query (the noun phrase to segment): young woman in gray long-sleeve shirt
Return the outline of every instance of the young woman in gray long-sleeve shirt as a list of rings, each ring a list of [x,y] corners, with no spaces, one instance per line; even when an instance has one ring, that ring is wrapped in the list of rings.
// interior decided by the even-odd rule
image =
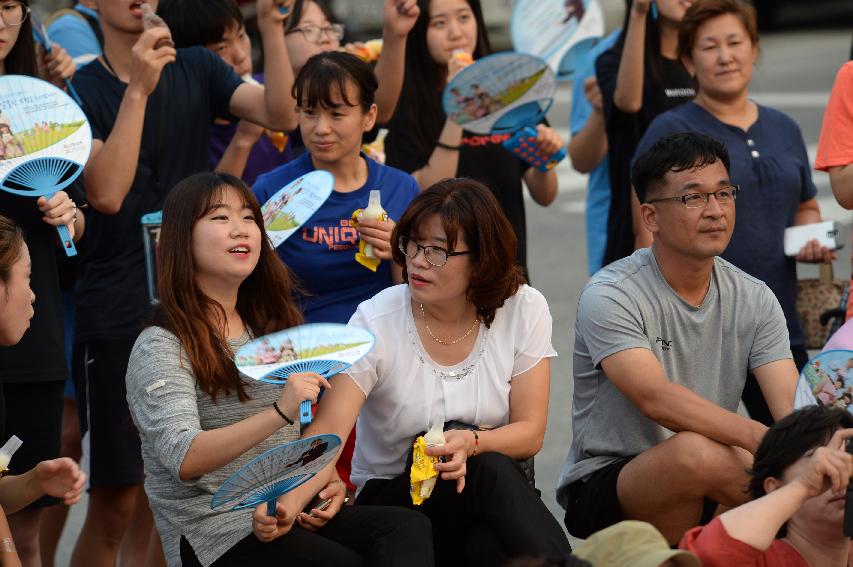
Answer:
[[[415,512],[393,507],[345,507],[343,482],[322,472],[306,484],[322,497],[334,499],[327,511],[300,512],[307,503],[281,497],[277,512],[279,525],[291,527],[286,534],[267,544],[252,535],[251,510],[231,512],[210,510],[211,497],[221,484],[242,465],[266,450],[299,437],[298,429],[287,416],[297,417],[301,400],[316,401],[321,388],[331,387],[327,381],[313,373],[292,374],[284,388],[242,378],[234,364],[233,352],[250,338],[296,325],[302,318],[290,299],[294,286],[286,268],[277,258],[264,233],[260,208],[250,190],[238,179],[225,174],[201,173],[184,180],[174,188],[165,202],[158,263],[160,304],[152,325],[140,335],[131,353],[126,380],[130,409],[140,433],[146,475],[145,487],[170,567],[247,565],[252,560],[274,561],[278,564],[321,565],[432,565],[431,525]]]

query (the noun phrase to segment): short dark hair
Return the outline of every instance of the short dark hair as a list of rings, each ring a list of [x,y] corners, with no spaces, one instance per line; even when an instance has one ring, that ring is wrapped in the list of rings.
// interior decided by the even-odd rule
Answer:
[[[324,0],[296,0],[291,8],[290,14],[288,18],[285,22],[285,34],[297,28],[301,21],[305,8],[306,3],[311,2],[317,5],[326,18],[333,23],[335,23],[334,14]]]
[[[767,478],[781,478],[785,470],[811,450],[826,444],[838,429],[853,427],[853,415],[842,409],[817,405],[813,405],[797,410],[775,423],[763,437],[755,454],[750,474],[749,492],[753,498],[759,498],[765,495],[764,483]]]
[[[679,25],[678,34],[678,58],[689,58],[697,40],[698,30],[706,22],[717,17],[729,14],[736,16],[742,23],[753,45],[758,47],[759,43],[756,10],[752,5],[740,0],[705,0],[692,4],[688,9]]]
[[[392,252],[394,261],[403,268],[404,279],[408,278],[405,256],[397,245],[401,236],[410,237],[430,215],[436,214],[440,218],[447,237],[447,250],[453,250],[456,244],[457,235],[461,232],[471,252],[472,270],[467,294],[487,328],[493,322],[496,311],[509,298],[515,294],[524,281],[521,269],[515,261],[517,250],[517,239],[513,228],[501,210],[496,199],[489,189],[477,181],[465,178],[454,178],[440,181],[421,193],[413,200],[396,225],[392,237]]]
[[[335,106],[333,95],[339,92],[345,104],[349,106],[360,105],[366,113],[374,103],[378,82],[371,67],[361,59],[349,53],[332,51],[317,54],[308,59],[295,79],[292,93],[298,107],[313,107],[320,106],[331,109]],[[352,82],[358,89],[358,100],[352,102],[347,98],[346,91],[347,82]]]
[[[244,23],[242,14],[235,0],[161,0],[158,7],[158,13],[170,28],[172,38],[176,47],[181,48],[216,43],[222,40],[227,30],[236,26],[241,27]]]
[[[705,167],[721,160],[727,172],[730,170],[730,160],[728,152],[720,142],[704,134],[692,132],[685,132],[669,135],[657,141],[635,161],[631,174],[631,182],[641,203],[646,202],[648,193],[662,184],[667,173],[671,171],[677,172]]]

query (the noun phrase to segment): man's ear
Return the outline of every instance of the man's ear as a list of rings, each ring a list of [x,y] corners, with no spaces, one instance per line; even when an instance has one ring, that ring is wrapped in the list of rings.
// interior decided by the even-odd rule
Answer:
[[[650,233],[658,233],[659,229],[657,215],[657,210],[654,205],[646,203],[640,203],[637,193],[632,189],[632,198],[634,202],[633,205],[639,213],[635,218],[635,222],[638,217],[640,222]]]

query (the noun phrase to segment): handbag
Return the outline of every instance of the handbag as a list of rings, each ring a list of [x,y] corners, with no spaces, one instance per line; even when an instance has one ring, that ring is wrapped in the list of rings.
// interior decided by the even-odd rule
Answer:
[[[834,277],[832,263],[820,264],[820,276],[816,278],[802,279],[798,281],[797,309],[805,334],[805,345],[807,349],[821,349],[828,337],[831,321],[821,317],[828,312],[837,310],[842,301],[846,286],[846,282]]]

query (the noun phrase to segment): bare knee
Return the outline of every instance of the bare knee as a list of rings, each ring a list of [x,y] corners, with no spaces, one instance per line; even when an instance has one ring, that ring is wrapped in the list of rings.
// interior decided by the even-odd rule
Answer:
[[[121,539],[134,514],[137,504],[137,493],[142,488],[138,485],[123,487],[95,487],[90,492],[86,523],[109,539]]]
[[[731,447],[694,432],[679,432],[666,442],[672,445],[675,466],[687,476],[702,484],[715,484],[740,478],[745,474],[746,468],[737,451]]]

